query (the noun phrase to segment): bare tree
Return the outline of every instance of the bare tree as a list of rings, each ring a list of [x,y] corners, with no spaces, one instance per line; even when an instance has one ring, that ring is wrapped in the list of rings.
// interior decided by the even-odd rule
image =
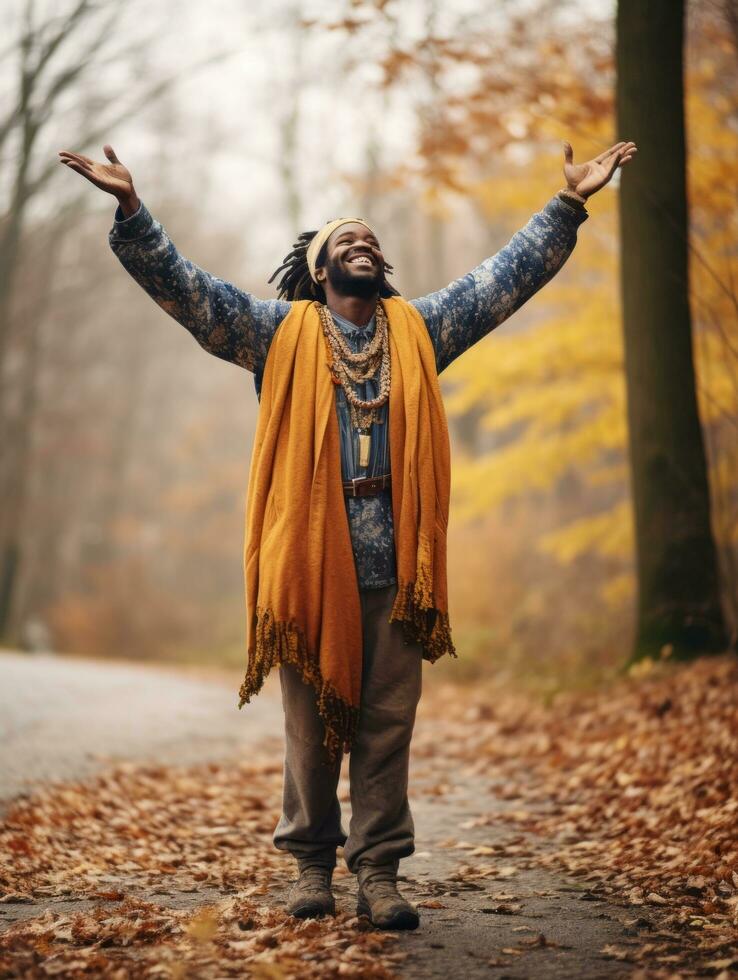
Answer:
[[[34,359],[37,354],[37,326],[29,320],[18,288],[33,204],[52,201],[50,195],[60,163],[48,144],[50,135],[67,126],[77,148],[93,147],[111,132],[162,96],[179,78],[229,56],[222,50],[164,76],[159,73],[151,82],[144,73],[132,70],[157,39],[155,29],[147,33],[138,23],[134,41],[121,42],[120,23],[131,8],[118,3],[75,0],[64,10],[39,15],[34,0],[23,0],[17,33],[2,53],[1,67],[10,78],[16,94],[0,121],[0,157],[4,162],[0,193],[0,443],[3,447],[0,482],[0,636],[8,636],[15,587],[22,560],[23,509],[29,478],[28,451],[35,404],[33,396]],[[44,271],[50,289],[57,252],[53,247],[46,251],[48,265]],[[121,84],[116,73],[123,71],[135,80]],[[74,220],[75,208],[69,208],[69,220]]]

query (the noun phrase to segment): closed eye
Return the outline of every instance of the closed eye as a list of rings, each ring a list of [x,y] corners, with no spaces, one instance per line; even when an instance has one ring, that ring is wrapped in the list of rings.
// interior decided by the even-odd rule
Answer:
[[[352,237],[345,237],[339,239],[336,243],[336,245],[344,245],[351,244],[356,240]],[[380,246],[375,237],[369,236],[366,240],[368,244],[377,249],[380,250]]]

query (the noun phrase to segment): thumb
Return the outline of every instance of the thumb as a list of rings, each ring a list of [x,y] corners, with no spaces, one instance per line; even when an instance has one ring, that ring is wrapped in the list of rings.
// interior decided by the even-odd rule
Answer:
[[[113,163],[120,164],[120,162],[115,153],[115,152],[110,144],[106,144],[102,147],[104,152],[109,161]]]
[[[568,141],[564,141],[563,146],[566,164],[573,164],[573,150],[571,145]]]

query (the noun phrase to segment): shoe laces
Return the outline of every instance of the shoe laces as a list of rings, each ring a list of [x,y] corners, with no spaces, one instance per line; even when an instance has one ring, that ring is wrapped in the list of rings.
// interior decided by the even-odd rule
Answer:
[[[307,883],[330,887],[332,874],[332,870],[324,866],[316,864],[307,865],[300,869],[299,881],[301,885]]]
[[[379,868],[366,875],[362,880],[362,889],[369,890],[375,895],[380,896],[396,897],[399,893],[397,889],[397,878],[396,873],[391,869]]]

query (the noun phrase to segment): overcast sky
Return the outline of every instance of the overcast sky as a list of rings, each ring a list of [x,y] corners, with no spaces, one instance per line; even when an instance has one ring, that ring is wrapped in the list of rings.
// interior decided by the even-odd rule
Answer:
[[[128,4],[115,32],[114,45],[128,45],[153,35],[154,39],[133,71],[105,67],[105,74],[122,97],[142,79],[155,79],[221,51],[230,53],[224,60],[179,81],[164,101],[109,132],[106,138],[133,172],[139,195],[155,213],[162,198],[191,194],[219,228],[243,231],[247,240],[259,238],[252,260],[269,268],[291,238],[279,165],[281,121],[299,88],[300,181],[304,206],[302,227],[315,227],[336,214],[357,210],[348,182],[334,176],[361,172],[365,160],[367,139],[371,133],[383,163],[406,159],[413,151],[415,132],[414,102],[420,93],[409,86],[387,98],[376,89],[379,72],[374,54],[381,40],[370,32],[353,39],[342,32],[313,29],[304,34],[297,62],[294,40],[295,10],[322,21],[350,6],[341,0],[271,0],[267,6],[237,0],[212,0],[208,6],[189,0],[151,4],[136,0]],[[101,146],[82,148],[78,143],[80,122],[71,123],[61,110],[49,130],[48,154],[65,147],[103,159]],[[477,0],[447,0],[437,4],[439,33],[463,17],[475,27],[483,5]],[[432,0],[395,0],[403,40],[420,34]],[[531,0],[496,0],[481,27],[491,30],[496,23],[530,5]],[[6,56],[0,64],[3,101],[11,98],[13,65]],[[601,16],[612,12],[614,0],[586,0],[580,8]],[[37,13],[70,9],[72,0],[47,0],[36,4]],[[25,2],[11,0],[11,20],[18,24]],[[153,161],[165,162],[164,177],[153,177]],[[63,193],[70,174],[61,173],[57,182],[58,193]],[[347,74],[347,61],[357,61],[357,67]],[[55,206],[54,196],[40,206]],[[567,5],[577,17],[577,3]],[[94,105],[88,121],[96,122]]]

